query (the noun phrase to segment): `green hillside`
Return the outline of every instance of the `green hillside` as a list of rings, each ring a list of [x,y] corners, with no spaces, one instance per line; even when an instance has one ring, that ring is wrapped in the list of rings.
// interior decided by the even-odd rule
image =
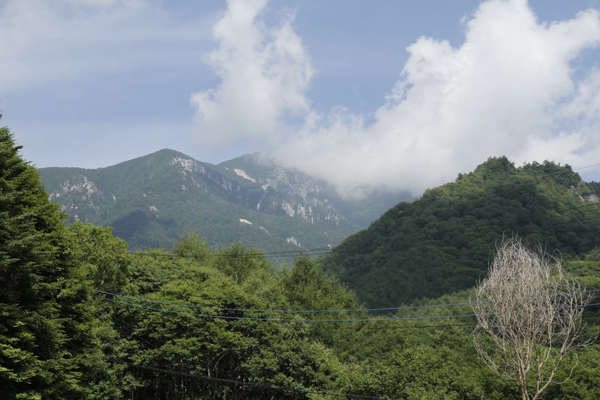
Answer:
[[[339,246],[319,259],[319,264],[329,273],[338,277],[357,293],[360,300],[373,307],[393,306],[426,297],[431,298],[473,287],[485,274],[496,243],[504,236],[519,235],[531,244],[540,243],[550,249],[556,249],[567,258],[590,251],[600,243],[600,213],[597,196],[569,166],[561,166],[550,162],[528,164],[518,168],[504,157],[489,159],[469,174],[460,174],[454,182],[426,191],[420,199],[400,203],[388,211],[368,228],[349,237]]]
[[[76,168],[45,168],[40,170],[40,175],[52,201],[58,203],[69,215],[70,221],[79,220],[113,228],[115,235],[126,240],[131,250],[161,247],[170,248],[174,240],[190,229],[198,231],[212,247],[225,246],[238,242],[265,252],[286,252],[310,248],[334,246],[361,228],[337,210],[335,204],[342,207],[348,215],[357,214],[359,221],[371,212],[373,220],[391,200],[389,192],[365,202],[344,200],[337,195],[331,185],[295,170],[286,168],[261,155],[247,155],[216,165],[197,161],[184,154],[171,150],[162,150],[155,153],[106,168],[91,170]],[[293,259],[270,256],[274,262],[289,261]],[[395,203],[402,197],[395,195]]]

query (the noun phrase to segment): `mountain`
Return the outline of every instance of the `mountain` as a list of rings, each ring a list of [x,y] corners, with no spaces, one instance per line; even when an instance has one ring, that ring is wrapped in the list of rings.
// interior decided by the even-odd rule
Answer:
[[[196,230],[214,247],[238,242],[265,252],[297,251],[304,248],[325,248],[337,245],[347,236],[379,216],[386,209],[400,200],[401,196],[385,192],[363,200],[350,200],[340,197],[331,185],[294,169],[287,168],[262,154],[250,154],[216,165],[195,160],[180,152],[165,149],[152,154],[109,167],[97,169],[65,168],[41,168],[39,172],[51,200],[59,204],[70,216],[71,221],[77,219],[98,225],[114,227],[114,235],[127,240],[131,251],[151,247],[171,247],[173,241],[187,230]]]
[[[519,235],[531,245],[540,244],[550,250],[558,250],[563,257],[572,258],[590,251],[600,244],[600,212],[597,194],[568,166],[561,166],[550,162],[528,164],[518,168],[505,157],[489,159],[469,174],[460,174],[455,181],[427,191],[419,200],[401,202],[389,210],[368,228],[345,239],[341,245],[319,258],[319,265],[327,272],[336,276],[356,292],[358,297],[370,307],[391,307],[423,298],[433,298],[472,287],[485,275],[496,245],[504,236]]]
[[[286,197],[297,205],[308,204],[318,208],[321,201],[327,204],[327,209],[334,209],[337,213],[362,229],[366,228],[392,206],[403,200],[413,198],[408,192],[399,193],[380,188],[369,188],[364,190],[365,195],[353,197],[341,197],[332,185],[320,179],[315,178],[296,169],[288,168],[268,157],[259,153],[254,153],[223,162],[218,165],[232,171],[241,176],[260,184],[267,185],[276,191],[269,191],[265,198],[274,200],[269,212],[280,213],[284,207],[288,209],[287,205],[280,207],[280,201],[286,201]],[[286,212],[292,216],[290,212]]]

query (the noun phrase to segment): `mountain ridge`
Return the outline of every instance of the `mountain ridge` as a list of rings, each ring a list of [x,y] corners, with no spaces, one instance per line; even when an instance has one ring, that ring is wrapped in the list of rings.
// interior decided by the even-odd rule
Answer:
[[[248,154],[216,165],[196,160],[178,151],[164,149],[153,153],[104,168],[94,169],[54,167],[40,169],[40,175],[52,201],[59,203],[72,221],[77,219],[95,224],[114,227],[114,235],[127,240],[132,250],[154,247],[170,247],[173,241],[187,230],[196,230],[214,247],[239,242],[266,252],[299,250],[313,247],[334,246],[361,228],[335,209],[334,203],[356,211],[360,220],[360,204],[345,200],[338,195],[332,185],[292,168],[288,168],[261,154]],[[401,196],[389,194],[381,197],[383,203],[394,197],[394,205]]]

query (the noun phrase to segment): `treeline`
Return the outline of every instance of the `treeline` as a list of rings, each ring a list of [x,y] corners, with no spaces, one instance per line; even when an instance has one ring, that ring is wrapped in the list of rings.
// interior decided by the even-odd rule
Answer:
[[[236,245],[212,250],[194,231],[183,236],[171,250],[157,249],[131,254],[125,242],[113,236],[111,229],[78,222],[67,226],[65,216],[49,201],[35,169],[22,160],[7,128],[0,129],[0,398],[5,399],[329,399],[341,398],[422,399],[518,399],[516,385],[496,378],[477,358],[471,335],[473,318],[459,316],[471,313],[467,291],[414,303],[411,309],[388,310],[385,315],[362,307],[353,292],[324,272],[308,257],[299,257],[292,266],[276,270],[259,252]],[[594,344],[567,361],[565,373],[558,378],[567,378],[569,367],[579,364],[567,384],[552,387],[545,398],[597,399],[600,395],[600,350]],[[584,279],[599,279],[596,252],[569,267]],[[593,322],[599,310],[590,307],[586,318]],[[441,303],[463,305],[442,307],[422,307]]]
[[[411,202],[406,201],[393,207],[367,229],[345,239],[343,243],[319,259],[320,266],[356,291],[359,299],[374,307],[385,307],[403,303],[407,304],[421,297],[435,297],[473,287],[485,275],[496,245],[503,237],[517,235],[532,245],[540,244],[546,248],[559,251],[565,258],[574,258],[591,250],[600,244],[600,209],[593,190],[568,166],[561,166],[551,162],[527,164],[518,168],[505,157],[489,159],[469,174],[459,174],[456,181],[426,191],[421,198]]]

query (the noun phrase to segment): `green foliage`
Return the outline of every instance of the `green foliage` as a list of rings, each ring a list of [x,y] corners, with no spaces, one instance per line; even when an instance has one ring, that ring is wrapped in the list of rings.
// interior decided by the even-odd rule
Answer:
[[[600,262],[600,249],[599,247],[595,247],[591,252],[585,255],[584,259],[585,261],[589,261]]]
[[[569,380],[569,371],[561,371],[556,381],[567,381],[563,384],[550,386],[546,394],[547,398],[553,399],[582,400],[590,400],[600,398],[600,387],[598,384],[598,377],[600,373],[600,346],[596,345],[585,348],[576,354],[577,359],[571,358],[568,362],[572,365],[578,363],[573,376]]]
[[[202,261],[213,255],[213,251],[201,237],[197,231],[189,231],[180,237],[180,239],[174,244],[172,252],[176,255],[183,257],[192,257],[197,261]]]
[[[160,368],[236,380],[250,379],[271,384],[310,387],[331,380],[331,368],[327,366],[331,351],[306,339],[315,332],[303,323],[288,324],[214,318],[209,316],[289,318],[290,314],[266,314],[242,311],[221,311],[210,308],[192,309],[174,306],[167,307],[173,311],[202,314],[207,317],[160,312],[114,303],[105,302],[94,304],[119,324],[126,324],[137,344],[131,343],[126,360],[135,364],[149,365]],[[135,285],[131,292],[146,299],[168,303],[187,304],[203,307],[220,307],[230,309],[285,309],[292,305],[303,305],[307,295],[318,296],[321,302],[314,305],[338,307],[357,306],[352,295],[344,292],[337,282],[324,276],[308,258],[302,258],[293,267],[277,273],[256,250],[249,250],[238,244],[213,251],[196,232],[189,232],[175,245],[172,253],[160,249],[135,255],[130,267],[130,278]],[[132,390],[136,397],[177,399],[200,397],[214,398],[223,396],[260,397],[269,392],[264,389],[216,383],[202,383],[190,378],[156,374],[151,371],[133,369],[132,373],[136,383]],[[271,395],[281,398],[301,398],[296,394],[276,393]],[[294,286],[295,281],[301,281],[302,285]],[[325,295],[338,293],[333,298]],[[278,356],[271,360],[274,351]],[[144,305],[132,299],[135,304]]]
[[[600,210],[595,203],[581,200],[592,192],[572,169],[549,162],[528,164],[518,169],[505,157],[488,159],[473,172],[461,176],[457,181],[426,191],[421,199],[396,205],[367,229],[349,237],[339,246],[319,259],[319,263],[325,271],[338,277],[357,293],[359,299],[372,307],[388,307],[410,302],[421,297],[435,297],[469,288],[485,275],[496,244],[504,236],[518,235],[533,244],[540,243],[569,257],[588,252],[600,243]]]
[[[128,282],[129,267],[132,257],[128,249],[126,242],[112,235],[112,228],[97,227],[91,224],[85,224],[80,221],[76,221],[68,227],[72,237],[71,250],[79,271],[83,278],[90,281],[94,289],[116,293],[120,291]]]
[[[76,262],[71,253],[69,236],[64,225],[64,214],[58,213],[58,206],[49,202],[36,170],[20,157],[12,135],[7,128],[0,128],[0,382],[3,398],[56,399],[82,398],[95,390],[94,378],[86,373],[99,366],[94,357],[99,348],[98,340],[93,333],[94,325],[89,308],[85,303],[89,296],[89,286],[77,275]]]

